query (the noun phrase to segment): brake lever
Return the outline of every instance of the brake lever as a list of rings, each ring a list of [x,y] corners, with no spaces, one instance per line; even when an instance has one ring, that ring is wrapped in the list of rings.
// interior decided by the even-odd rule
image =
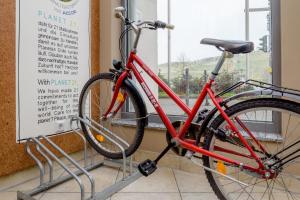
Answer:
[[[136,21],[131,21],[127,18],[125,18],[125,25],[130,25]]]

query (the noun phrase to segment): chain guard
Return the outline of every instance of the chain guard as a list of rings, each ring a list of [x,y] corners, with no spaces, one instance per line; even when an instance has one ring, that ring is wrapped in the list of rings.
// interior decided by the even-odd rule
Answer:
[[[185,139],[188,139],[195,140],[196,143],[196,138],[198,134],[199,134],[201,129],[201,125],[196,123],[191,123],[190,127],[189,127],[188,131],[185,136]],[[187,151],[188,150],[179,146],[176,146],[172,148],[173,152],[180,156],[184,156],[186,153]],[[183,126],[185,122],[183,121],[176,121],[172,123],[172,124],[176,130],[177,131]],[[170,144],[172,139],[172,137],[168,130],[166,133],[166,140],[168,144]]]

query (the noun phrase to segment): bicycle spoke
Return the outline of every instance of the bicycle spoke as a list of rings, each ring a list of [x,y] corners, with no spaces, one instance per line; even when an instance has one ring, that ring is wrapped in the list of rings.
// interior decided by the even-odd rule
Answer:
[[[271,200],[271,196],[273,199],[274,200],[275,200],[274,197],[274,196],[272,192],[274,187],[275,181],[276,180],[272,180],[272,184],[271,182],[272,185],[270,189],[269,190],[269,200]]]
[[[287,125],[285,133],[285,138],[287,138],[288,134],[288,129],[290,121],[291,115],[291,113],[289,116]],[[283,148],[285,148],[286,139],[285,141],[284,139]]]
[[[296,130],[297,130],[300,125],[300,123],[299,121],[295,127],[291,132],[292,133]]]
[[[250,193],[252,193],[253,190],[256,183],[257,183],[257,179],[258,179],[256,176],[255,182],[251,189]],[[251,196],[248,196],[247,200],[249,200],[249,197]]]
[[[238,189],[230,192],[228,193],[233,193],[238,192],[242,189]],[[251,186],[256,185],[254,184],[248,184],[248,186],[244,186],[244,188],[247,188]],[[264,178],[263,180],[257,182],[256,184],[257,184],[264,182],[265,182]]]
[[[289,190],[287,188],[282,176],[280,174],[280,177],[282,181],[284,187],[287,192],[289,193],[293,200],[295,200],[293,196]]]
[[[256,103],[251,106],[247,103],[236,106],[236,111],[232,108],[228,111],[229,117],[249,144],[254,147],[254,151],[257,156],[261,160],[264,167],[273,166],[276,174],[271,174],[270,179],[264,179],[260,173],[248,171],[241,167],[229,167],[226,174],[240,181],[245,182],[248,186],[241,186],[238,182],[230,181],[225,181],[225,179],[219,176],[213,176],[216,180],[217,187],[220,188],[220,192],[230,200],[241,199],[254,200],[258,199],[265,200],[263,199],[275,200],[280,199],[283,194],[285,199],[287,193],[290,200],[297,200],[298,198],[296,191],[300,184],[300,177],[297,176],[297,168],[300,167],[300,159],[292,160],[281,168],[276,169],[280,164],[279,160],[297,151],[298,145],[297,141],[300,139],[300,135],[296,135],[300,122],[300,113],[298,113],[300,106],[296,109],[289,105],[275,104],[272,99],[269,104],[267,99],[262,105],[257,99]],[[225,132],[227,137],[225,142],[214,134],[212,137],[210,150],[223,156],[244,164],[242,165],[258,166],[255,160],[226,152],[218,151],[218,149],[214,150],[215,145],[244,154],[249,155],[249,151],[243,143],[229,136],[236,133]],[[215,130],[219,129],[228,130],[228,123],[223,119],[221,122],[218,117],[212,125]],[[253,140],[247,138],[248,130],[252,133],[265,149],[267,154],[255,150],[261,146]],[[295,144],[285,151],[285,154],[276,155],[276,152],[281,152],[285,146]],[[284,179],[281,180],[279,175],[284,176],[289,179],[288,186]],[[238,123],[237,117],[242,120],[246,128]],[[210,162],[216,170],[218,162]],[[298,156],[296,152],[293,157]],[[282,101],[282,104],[289,104]],[[287,176],[284,172],[290,173]],[[263,140],[259,139],[263,136]],[[280,178],[280,185],[278,182]]]
[[[80,108],[80,114],[82,118],[87,119],[89,118],[93,120],[92,124],[97,127],[101,131],[103,131],[103,135],[100,134],[88,125],[82,124],[83,130],[88,140],[98,152],[109,158],[118,159],[122,158],[122,151],[119,145],[105,137],[105,135],[110,136],[122,144],[125,150],[127,155],[131,154],[137,149],[128,147],[136,147],[139,145],[138,136],[143,125],[143,124],[135,120],[134,123],[141,128],[137,127],[135,132],[129,133],[121,124],[115,123],[120,119],[122,108],[119,106],[124,105],[117,99],[113,105],[112,103],[113,91],[112,89],[114,78],[112,74],[104,73],[90,79],[89,85],[84,89],[81,97]],[[138,111],[139,107],[136,98],[131,95],[127,95],[133,110],[133,114],[136,118],[140,117]],[[118,113],[115,113],[104,119],[103,116],[110,106],[112,106],[111,113],[118,111]],[[122,86],[119,91],[119,93],[126,93],[128,88]]]
[[[267,187],[264,192],[260,200],[262,200],[268,190],[270,186],[267,179],[264,181],[266,181]]]
[[[247,191],[245,187],[240,184],[239,185],[242,189],[244,191],[248,194],[248,197],[250,197],[250,193]],[[242,191],[239,196],[238,195],[237,200],[243,193]],[[256,199],[254,199],[251,195],[251,199],[254,200]],[[254,178],[253,176],[251,180],[255,179]]]
[[[254,178],[252,177],[248,177],[245,179],[240,180],[238,181],[244,182],[248,180]],[[230,181],[232,182],[221,185],[223,184],[220,185],[222,186],[227,186],[231,184],[236,183],[235,181]],[[224,176],[224,180],[228,180],[225,178]],[[229,173],[229,175],[230,175],[230,174]]]

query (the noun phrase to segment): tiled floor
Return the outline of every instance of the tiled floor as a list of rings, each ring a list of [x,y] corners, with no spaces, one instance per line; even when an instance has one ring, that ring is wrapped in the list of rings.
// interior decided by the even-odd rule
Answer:
[[[173,169],[162,165],[155,173],[148,177],[142,177],[135,182],[129,185],[116,194],[111,197],[111,200],[132,200],[137,199],[150,200],[154,199],[165,200],[192,200],[197,199],[212,200],[217,199],[208,184],[205,176],[201,173],[201,169],[189,168],[187,170]],[[33,168],[5,177],[0,178],[0,200],[16,200],[16,191],[31,189],[39,184],[39,172],[37,168]],[[45,193],[40,194],[34,197],[38,200],[73,200],[80,199],[80,196],[78,184],[73,180],[49,190]],[[103,166],[90,172],[94,177],[96,181],[96,191],[99,192],[104,188],[110,186],[122,177],[122,173],[120,169],[107,167]],[[57,167],[54,173],[56,177],[64,175],[66,174]],[[87,179],[83,178],[84,183],[88,183]],[[90,187],[86,187],[87,195]]]

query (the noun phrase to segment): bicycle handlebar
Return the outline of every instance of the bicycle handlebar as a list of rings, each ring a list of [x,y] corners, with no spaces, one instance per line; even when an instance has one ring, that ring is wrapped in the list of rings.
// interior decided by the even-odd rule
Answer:
[[[144,26],[142,25],[146,25],[150,26],[148,28],[156,30],[158,28],[162,28],[162,29],[166,28],[172,30],[176,27],[175,26],[171,24],[170,24],[157,20],[153,21],[143,21],[136,23],[130,23],[131,26],[135,32],[137,32],[139,27]],[[124,7],[118,7],[116,8],[115,9],[115,14],[116,18],[120,18],[122,21],[127,22],[127,20],[124,16],[122,12],[126,11]]]

